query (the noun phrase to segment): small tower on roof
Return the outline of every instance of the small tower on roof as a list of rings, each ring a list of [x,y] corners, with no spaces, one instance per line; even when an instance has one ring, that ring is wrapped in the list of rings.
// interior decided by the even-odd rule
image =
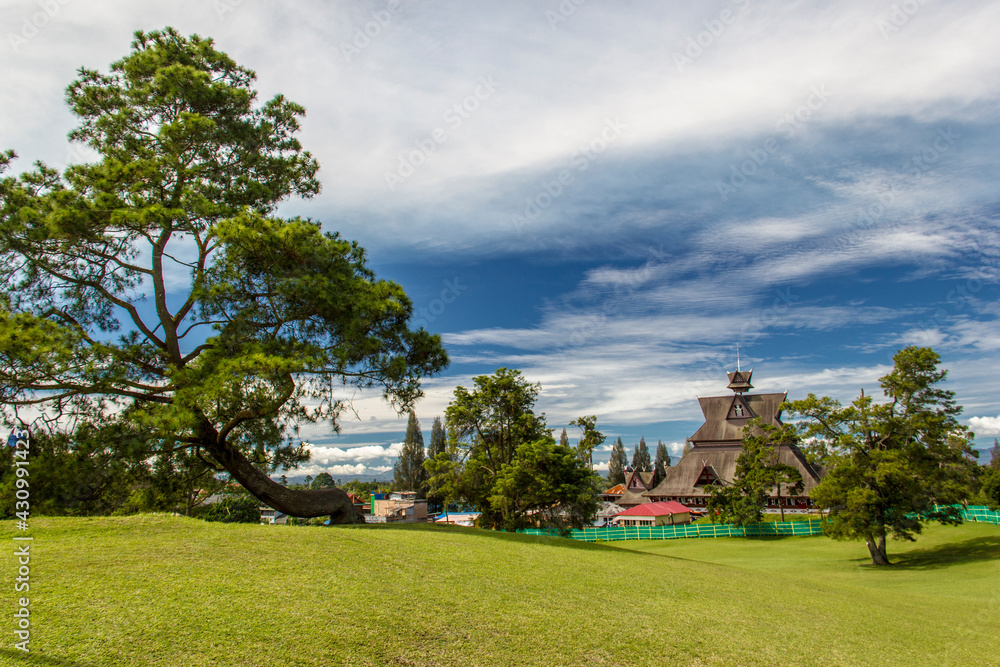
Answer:
[[[744,373],[741,369],[739,346],[737,343],[737,370],[733,372],[727,372],[729,383],[728,388],[732,390],[738,395],[753,388],[751,382],[750,384],[753,368]]]

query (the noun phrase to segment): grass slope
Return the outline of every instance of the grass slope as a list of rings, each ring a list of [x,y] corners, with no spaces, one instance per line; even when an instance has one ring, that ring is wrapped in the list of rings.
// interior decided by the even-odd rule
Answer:
[[[839,665],[996,665],[1000,654],[1000,527],[981,524],[930,528],[916,545],[893,545],[899,565],[881,570],[864,565],[865,546],[818,538],[682,540],[591,545],[564,540],[432,526],[294,527],[214,524],[176,517],[142,516],[123,518],[32,519],[32,653],[26,658],[7,640],[0,648],[0,664],[95,667],[99,665]],[[0,565],[3,587],[10,591],[16,565],[10,547]],[[13,522],[0,522],[0,538],[12,545]],[[13,602],[8,602],[3,614],[10,625]]]

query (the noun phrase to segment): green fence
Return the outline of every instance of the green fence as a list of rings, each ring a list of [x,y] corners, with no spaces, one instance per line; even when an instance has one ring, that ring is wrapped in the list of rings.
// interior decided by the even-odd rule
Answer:
[[[821,520],[807,520],[809,521],[775,522],[751,525],[744,527],[727,524],[691,524],[672,526],[645,526],[611,527],[575,529],[570,532],[569,538],[588,542],[636,540],[658,540],[704,537],[787,536],[805,536],[822,534]],[[558,532],[538,529],[527,529],[519,532],[531,535],[556,535]]]
[[[588,542],[638,540],[660,540],[707,537],[786,536],[813,536],[822,534],[822,522],[819,518],[813,520],[756,524],[743,527],[727,524],[691,524],[672,526],[612,527],[573,529],[568,536],[572,539]],[[1000,525],[1000,512],[990,510],[984,506],[970,506],[962,510],[963,520],[973,522],[983,522]],[[518,532],[530,535],[558,535],[557,530],[527,529]]]
[[[964,520],[972,522],[982,522],[1000,525],[1000,512],[991,510],[985,506],[970,506],[963,509],[962,514]]]

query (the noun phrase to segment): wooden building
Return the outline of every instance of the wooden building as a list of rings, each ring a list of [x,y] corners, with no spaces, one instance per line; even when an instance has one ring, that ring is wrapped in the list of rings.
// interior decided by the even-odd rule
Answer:
[[[735,475],[736,462],[741,453],[744,428],[749,419],[757,416],[765,423],[780,426],[781,407],[788,393],[750,394],[752,370],[728,372],[730,395],[698,398],[705,420],[704,424],[688,439],[691,447],[678,464],[667,469],[665,478],[659,485],[642,493],[646,501],[676,501],[694,509],[703,508],[710,495],[706,489],[711,485],[725,485],[731,483]],[[776,453],[780,462],[795,467],[802,475],[805,490],[796,498],[788,498],[784,488],[779,496],[782,509],[804,511],[812,506],[807,495],[820,480],[822,470],[808,462],[800,449],[793,445],[778,445]],[[773,488],[768,503],[768,508],[778,510],[778,488]]]

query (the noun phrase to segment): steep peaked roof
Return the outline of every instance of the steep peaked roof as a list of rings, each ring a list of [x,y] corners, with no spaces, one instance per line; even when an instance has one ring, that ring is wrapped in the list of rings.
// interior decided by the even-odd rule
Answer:
[[[742,443],[743,429],[749,417],[758,415],[764,423],[780,425],[781,405],[787,397],[787,392],[766,394],[741,394],[725,396],[702,397],[698,399],[706,421],[689,439],[693,445],[704,444]],[[738,409],[750,412],[744,416],[737,416],[734,412]]]
[[[617,501],[618,505],[627,506],[648,502],[648,500],[644,495],[647,490],[651,488],[654,476],[654,472],[626,472],[626,490]]]
[[[689,508],[675,501],[663,501],[659,502],[652,502],[641,504],[619,513],[617,516],[659,516],[684,513],[690,512]]]
[[[616,484],[616,485],[604,491],[602,495],[620,495],[625,493],[626,489],[625,485],[621,484]]]
[[[667,469],[665,478],[657,487],[643,494],[647,497],[694,496],[708,496],[704,486],[718,479],[723,484],[731,483],[735,475],[736,462],[742,451],[742,444],[723,446],[695,446],[682,459],[678,464]],[[793,445],[778,445],[777,450],[779,462],[796,468],[802,474],[804,486],[802,495],[807,495],[820,480],[821,472],[809,464],[801,450]]]

